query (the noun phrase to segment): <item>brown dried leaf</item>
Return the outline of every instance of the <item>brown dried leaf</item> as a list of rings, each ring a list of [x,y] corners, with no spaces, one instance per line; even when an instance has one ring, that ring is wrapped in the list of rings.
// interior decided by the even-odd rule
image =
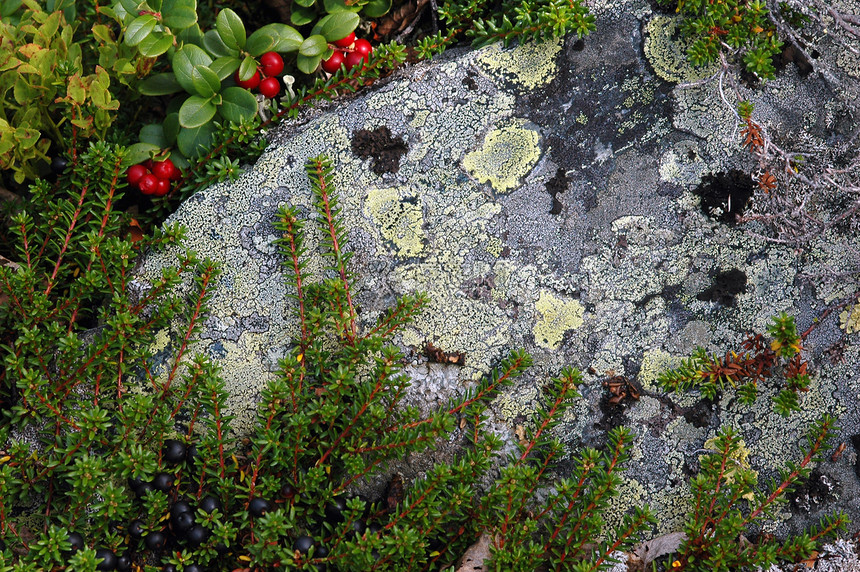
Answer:
[[[648,565],[656,559],[675,552],[678,550],[681,544],[686,538],[686,534],[682,532],[674,532],[660,536],[636,546],[630,555],[631,560],[640,562],[643,567]]]
[[[528,441],[524,425],[520,424],[515,426],[515,433],[521,445],[525,445]]]

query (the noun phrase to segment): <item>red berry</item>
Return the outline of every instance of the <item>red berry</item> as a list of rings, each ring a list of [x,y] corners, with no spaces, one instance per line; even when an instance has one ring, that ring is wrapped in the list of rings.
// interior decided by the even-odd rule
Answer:
[[[157,181],[156,190],[153,194],[160,197],[165,196],[169,192],[170,188],[170,184],[169,180],[158,178]]]
[[[269,77],[262,80],[259,86],[259,90],[261,94],[265,97],[270,99],[276,97],[280,91],[280,82],[275,77]]]
[[[234,75],[234,79],[237,85],[240,87],[250,90],[254,89],[260,84],[261,78],[259,71],[260,70],[256,70],[252,76],[248,79],[244,81],[240,80],[238,69]]]
[[[351,69],[356,66],[361,65],[363,68],[365,63],[369,60],[369,56],[365,54],[362,54],[357,51],[353,51],[346,54],[345,58],[345,62],[347,69]]]
[[[351,32],[348,36],[334,42],[335,46],[343,48],[347,48],[352,45],[355,40],[355,33]]]
[[[146,195],[152,195],[157,191],[159,179],[154,175],[150,173],[146,173],[140,180],[139,183],[139,187],[142,193]]]
[[[260,58],[261,67],[263,74],[269,77],[274,77],[280,74],[284,68],[284,61],[278,53],[269,51],[263,54]]]
[[[354,42],[353,49],[357,52],[365,56],[369,56],[372,51],[372,46],[368,40],[364,39],[359,39]],[[367,61],[367,58],[364,59]]]
[[[153,164],[152,173],[158,178],[166,180],[172,180],[176,175],[177,170],[173,162],[169,158],[162,161],[156,162]]]
[[[344,52],[336,50],[329,59],[322,61],[322,69],[328,73],[335,73],[339,69],[344,60]]]
[[[152,159],[147,159],[147,160],[142,163],[142,164],[147,170],[151,170],[153,166],[153,162]]]
[[[135,186],[139,186],[139,183],[143,176],[147,174],[147,169],[142,165],[138,164],[130,167],[127,171],[127,179],[129,184]]]

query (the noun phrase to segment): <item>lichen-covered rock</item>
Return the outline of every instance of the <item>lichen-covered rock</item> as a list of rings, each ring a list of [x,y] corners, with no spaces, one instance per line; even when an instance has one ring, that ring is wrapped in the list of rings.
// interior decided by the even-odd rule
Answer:
[[[407,370],[416,381],[409,402],[425,408],[437,407],[485,374],[513,348],[523,347],[535,356],[535,368],[493,405],[494,420],[513,442],[515,426],[529,422],[541,395],[541,381],[569,364],[586,371],[582,401],[570,411],[560,435],[571,447],[601,444],[607,429],[625,423],[639,437],[622,494],[613,501],[619,515],[633,504],[649,503],[660,516],[660,531],[678,530],[684,516],[683,494],[702,448],[722,422],[742,429],[751,465],[765,478],[794,457],[805,427],[824,412],[841,414],[846,454],[820,468],[838,487],[832,501],[816,505],[821,511],[837,506],[860,516],[860,482],[853,469],[858,457],[849,436],[860,432],[860,413],[855,405],[860,388],[857,306],[829,314],[805,340],[815,377],[810,391],[801,397],[802,412],[785,419],[775,414],[767,398],[751,408],[739,405],[731,391],[712,404],[695,395],[664,395],[655,386],[657,374],[700,346],[719,353],[737,348],[747,331],[764,332],[769,317],[782,310],[797,316],[801,330],[810,327],[831,301],[857,290],[857,284],[829,283],[816,290],[805,275],[848,268],[860,239],[833,231],[813,240],[803,255],[703,213],[701,183],[753,185],[731,173],[749,173],[757,167],[741,147],[733,111],[722,102],[716,82],[681,88],[672,83],[705,77],[678,59],[668,16],[651,13],[643,2],[596,3],[598,30],[583,43],[572,38],[503,49],[499,46],[459,53],[409,68],[375,89],[288,128],[289,136],[273,134],[271,147],[236,183],[217,185],[189,199],[170,220],[189,227],[187,246],[220,262],[223,270],[199,346],[221,364],[238,430],[248,430],[259,394],[297,330],[274,245],[276,208],[286,201],[310,213],[310,188],[303,168],[308,158],[326,152],[333,160],[345,226],[349,232],[361,319],[369,323],[401,294],[426,290],[432,303],[397,340],[413,361]],[[840,102],[815,75],[802,79],[790,68],[760,91],[749,91],[761,122],[775,132],[802,133],[810,145],[825,145],[836,129],[826,116]],[[640,400],[615,406],[601,383],[611,371],[642,386]],[[466,354],[465,366],[431,364],[421,355],[428,341],[442,350]],[[150,279],[172,259],[168,253],[147,258],[139,281]],[[782,533],[807,523],[811,513],[789,520],[790,506],[772,531]],[[363,158],[362,141],[375,132],[385,158]],[[307,246],[313,256],[309,271],[317,274],[324,265],[315,248],[320,236],[312,233]]]

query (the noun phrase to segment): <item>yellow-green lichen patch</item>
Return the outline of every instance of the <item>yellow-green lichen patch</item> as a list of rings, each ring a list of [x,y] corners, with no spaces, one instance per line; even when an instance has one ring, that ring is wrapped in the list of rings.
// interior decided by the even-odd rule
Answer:
[[[537,128],[524,119],[513,119],[506,125],[489,132],[484,139],[483,144],[476,150],[465,155],[462,161],[463,168],[480,182],[488,182],[496,192],[506,193],[517,187],[521,178],[528,174],[540,157],[540,137]]]
[[[485,245],[485,248],[493,257],[498,258],[503,250],[505,244],[497,237],[489,236]]]
[[[749,462],[750,452],[743,439],[737,439],[737,449],[727,457],[728,463],[723,475],[727,483],[733,483],[741,470],[750,471],[757,478],[759,472],[752,470]],[[720,450],[717,446],[717,436],[705,441],[704,448],[709,454],[720,455]],[[750,491],[741,497],[752,502],[754,499],[754,492]],[[704,454],[699,457],[701,463],[704,459]]]
[[[644,43],[644,52],[646,57],[659,77],[670,82],[677,83],[694,81],[708,77],[716,71],[716,65],[697,67],[693,67],[689,62],[686,55],[687,44],[680,39],[678,27],[680,16],[653,15],[646,26],[646,35]]]
[[[425,237],[422,227],[423,222],[422,211],[418,197],[412,196],[403,196],[399,188],[388,188],[384,189],[369,189],[365,204],[365,212],[375,223],[383,239],[394,246],[394,254],[401,257],[409,257],[421,255],[425,247]]]
[[[491,76],[502,77],[527,90],[531,90],[547,84],[554,79],[557,67],[554,60],[562,47],[563,38],[555,38],[542,42],[533,42],[523,43],[511,50],[502,49],[501,44],[496,44],[484,50],[475,62]]]
[[[860,299],[858,303],[842,311],[840,315],[840,324],[842,328],[846,333],[851,334],[860,331]]]
[[[577,300],[566,300],[557,297],[542,289],[535,306],[538,316],[533,329],[534,336],[536,344],[551,350],[558,349],[561,343],[564,333],[569,330],[578,328],[582,325],[584,308]]]

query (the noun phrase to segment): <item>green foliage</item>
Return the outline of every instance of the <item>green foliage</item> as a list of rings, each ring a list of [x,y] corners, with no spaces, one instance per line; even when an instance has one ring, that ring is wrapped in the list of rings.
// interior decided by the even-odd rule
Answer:
[[[775,72],[772,60],[780,51],[782,45],[770,20],[766,3],[762,0],[728,0],[717,2],[709,0],[679,0],[671,3],[677,4],[677,10],[684,18],[681,28],[683,35],[692,41],[687,53],[691,63],[697,66],[706,65],[717,61],[721,53],[743,65],[745,69],[763,79],[773,79]]]
[[[665,390],[678,392],[698,389],[706,399],[715,399],[729,386],[735,388],[740,402],[749,406],[757,399],[759,385],[774,376],[777,367],[781,365],[785,381],[784,387],[774,398],[774,410],[784,417],[799,409],[798,393],[808,391],[811,380],[807,372],[807,362],[801,358],[801,338],[797,332],[794,318],[782,313],[772,318],[766,332],[774,339],[769,345],[761,335],[749,335],[742,345],[742,353],[729,351],[722,357],[710,355],[702,348],[697,348],[689,359],[684,359],[679,367],[661,373],[658,377],[658,385]]]
[[[675,569],[689,570],[728,571],[758,567],[765,569],[779,561],[796,562],[808,558],[814,549],[816,540],[845,531],[847,517],[842,513],[824,519],[820,526],[803,535],[780,542],[764,535],[755,543],[742,543],[738,541],[741,535],[764,518],[775,516],[780,505],[785,503],[785,497],[798,483],[809,476],[811,463],[816,462],[835,430],[835,420],[826,414],[810,430],[800,463],[788,462],[780,472],[780,480],[771,484],[767,493],[758,492],[756,472],[749,467],[744,450],[744,443],[731,428],[722,428],[714,439],[705,444],[711,451],[700,458],[700,472],[691,482],[693,508],[685,526],[686,538],[678,553]]]

